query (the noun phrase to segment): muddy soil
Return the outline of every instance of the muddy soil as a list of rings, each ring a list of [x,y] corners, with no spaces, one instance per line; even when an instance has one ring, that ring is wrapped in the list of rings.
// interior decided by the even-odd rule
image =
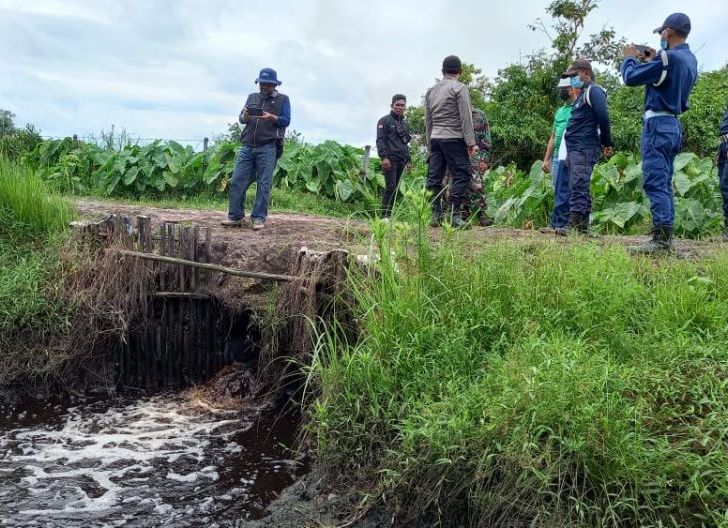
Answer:
[[[290,262],[290,256],[304,246],[317,251],[325,251],[338,248],[353,248],[366,251],[368,228],[362,221],[300,214],[282,213],[271,213],[264,229],[255,231],[249,227],[237,228],[222,227],[219,222],[227,217],[225,211],[186,209],[170,209],[87,200],[79,200],[76,207],[83,218],[98,220],[112,214],[134,217],[140,215],[152,217],[153,230],[161,222],[175,222],[198,226],[212,227],[212,237],[215,244],[222,244],[227,248],[221,264],[246,270],[276,273],[286,273]],[[494,227],[484,228],[476,227],[462,234],[465,241],[477,245],[499,240],[533,241],[555,239],[570,243],[570,239],[557,237],[534,230]],[[684,258],[698,258],[710,256],[728,247],[717,237],[703,240],[680,239],[676,241],[676,256]],[[649,236],[600,236],[590,240],[598,244],[617,244],[625,246],[640,244],[648,240]],[[438,229],[430,229],[431,236],[434,241],[440,240],[442,231]]]

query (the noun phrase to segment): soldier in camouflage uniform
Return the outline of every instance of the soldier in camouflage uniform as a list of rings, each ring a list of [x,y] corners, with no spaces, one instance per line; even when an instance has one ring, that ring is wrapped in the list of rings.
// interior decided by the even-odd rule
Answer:
[[[466,219],[473,218],[478,225],[485,227],[492,225],[494,221],[487,216],[487,200],[484,188],[483,176],[490,166],[492,144],[489,124],[485,113],[478,109],[473,109],[472,115],[477,149],[471,157],[471,170],[472,178],[466,196],[466,201],[462,210],[462,217]],[[445,187],[449,190],[450,174],[448,169],[445,176]]]

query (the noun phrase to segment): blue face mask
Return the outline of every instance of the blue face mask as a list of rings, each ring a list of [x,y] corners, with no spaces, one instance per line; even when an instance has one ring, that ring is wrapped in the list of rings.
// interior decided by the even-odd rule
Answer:
[[[669,48],[669,45],[667,40],[665,39],[661,39],[660,44],[661,49],[666,50],[670,49]]]
[[[573,88],[582,88],[584,83],[579,76],[575,76],[570,78],[570,83]]]

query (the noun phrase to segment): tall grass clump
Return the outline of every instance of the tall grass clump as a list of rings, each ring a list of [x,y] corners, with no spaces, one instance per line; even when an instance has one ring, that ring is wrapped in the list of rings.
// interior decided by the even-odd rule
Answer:
[[[343,342],[335,329],[322,336],[312,369],[319,396],[311,408],[311,428],[322,464],[388,502],[404,522],[427,514],[427,521],[445,526],[506,526],[515,521],[538,526],[717,526],[728,521],[728,319],[728,255],[722,254],[700,262],[631,259],[621,247],[580,242],[561,244],[550,241],[502,241],[479,247],[466,235],[448,233],[434,246],[421,235],[409,240],[393,236],[395,230],[385,226],[374,230],[381,258],[375,271],[351,275],[360,335],[357,342]]]
[[[38,239],[61,232],[66,229],[73,216],[73,210],[64,198],[58,195],[48,193],[45,184],[29,167],[0,159],[0,234],[15,238],[22,235],[26,239]]]
[[[70,307],[62,301],[63,274],[59,272],[59,251],[68,223],[73,217],[73,209],[60,197],[49,193],[33,172],[26,167],[0,159],[0,384],[8,382],[19,372],[27,371],[34,358],[29,355],[45,344],[47,336],[64,331]]]

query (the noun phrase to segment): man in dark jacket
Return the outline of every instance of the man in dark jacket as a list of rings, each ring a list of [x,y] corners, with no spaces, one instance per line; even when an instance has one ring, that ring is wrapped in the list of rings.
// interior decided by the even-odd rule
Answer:
[[[390,113],[379,120],[377,126],[377,132],[376,147],[380,158],[385,179],[385,189],[383,194],[381,214],[382,218],[390,218],[401,177],[404,170],[411,162],[411,158],[408,145],[411,138],[409,131],[404,121],[404,115],[406,108],[406,97],[400,93],[392,97]]]
[[[275,89],[282,83],[277,78],[277,72],[270,68],[263,68],[255,82],[260,86],[260,91],[249,95],[239,118],[241,124],[245,125],[241,135],[242,145],[237,157],[229,191],[229,206],[228,219],[221,223],[226,227],[241,227],[245,219],[244,206],[247,189],[253,182],[257,183],[256,195],[251,216],[253,229],[263,229],[266,220],[273,172],[276,164],[278,145],[284,139],[286,127],[290,124],[291,110],[289,98]]]
[[[613,151],[606,93],[602,87],[594,83],[594,75],[590,61],[578,59],[562,74],[562,78],[568,78],[572,87],[581,90],[574,104],[564,135],[564,140],[567,151],[566,159],[569,169],[569,213],[568,228],[556,230],[557,234],[563,234],[570,231],[582,234],[587,234],[592,205],[590,186],[592,172],[601,155],[611,156]]]

